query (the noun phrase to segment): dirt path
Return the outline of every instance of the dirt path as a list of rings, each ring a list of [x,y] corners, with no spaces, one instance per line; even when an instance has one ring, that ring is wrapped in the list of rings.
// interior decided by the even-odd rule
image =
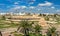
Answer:
[[[47,24],[44,18],[42,17],[39,21],[40,25],[43,26],[47,26]]]

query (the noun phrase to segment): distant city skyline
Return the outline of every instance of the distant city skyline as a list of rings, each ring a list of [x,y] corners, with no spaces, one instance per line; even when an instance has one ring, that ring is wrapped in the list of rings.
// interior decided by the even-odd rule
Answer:
[[[3,12],[16,12],[14,13],[19,12],[23,12],[36,13],[60,13],[60,0],[0,0],[0,10],[1,14]]]

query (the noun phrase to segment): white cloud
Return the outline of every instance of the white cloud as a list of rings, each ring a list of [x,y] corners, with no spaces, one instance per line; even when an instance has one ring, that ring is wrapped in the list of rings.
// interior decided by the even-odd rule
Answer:
[[[35,1],[37,0],[33,0],[31,1]]]
[[[30,2],[29,4],[34,4],[34,2]]]
[[[11,10],[23,9],[28,7],[25,6],[14,6],[14,7],[9,10],[13,9]]]
[[[51,7],[53,9],[56,7]]]
[[[20,9],[22,7],[19,6],[17,6],[12,9]]]
[[[46,1],[44,2],[46,3],[40,3],[37,5],[42,6],[51,6],[53,3]]]
[[[21,6],[22,9],[27,8],[26,6]]]
[[[21,12],[26,8],[28,7],[26,6],[15,6],[11,8],[10,7],[9,12],[16,12],[16,10],[19,12]]]
[[[35,7],[34,6],[30,6],[29,8],[34,9]]]
[[[32,1],[28,4],[35,4],[33,3],[37,0],[30,0]]]
[[[38,9],[39,12],[41,9]]]
[[[60,10],[57,10],[57,12],[60,12]]]
[[[14,2],[15,5],[19,4],[19,2]]]

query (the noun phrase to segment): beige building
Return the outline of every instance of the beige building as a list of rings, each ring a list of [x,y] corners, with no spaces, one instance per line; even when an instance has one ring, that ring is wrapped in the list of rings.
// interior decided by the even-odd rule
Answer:
[[[33,21],[39,21],[41,17],[38,17],[38,15],[9,15],[5,16],[6,18],[6,20],[18,21],[24,20]]]
[[[45,26],[46,24],[46,23],[43,17],[38,16],[38,14],[33,14],[35,15],[10,15],[4,16],[7,18],[5,19],[9,21],[10,19],[10,21],[19,22],[23,20],[25,20],[37,22],[39,23],[39,25]]]

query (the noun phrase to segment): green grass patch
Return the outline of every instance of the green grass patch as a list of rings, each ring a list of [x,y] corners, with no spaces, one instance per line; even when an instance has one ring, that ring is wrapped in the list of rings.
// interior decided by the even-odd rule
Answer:
[[[18,34],[14,34],[14,36],[22,36],[24,35]]]
[[[11,28],[17,27],[20,25],[18,24],[0,24],[0,29],[4,28],[8,28],[13,27]]]

